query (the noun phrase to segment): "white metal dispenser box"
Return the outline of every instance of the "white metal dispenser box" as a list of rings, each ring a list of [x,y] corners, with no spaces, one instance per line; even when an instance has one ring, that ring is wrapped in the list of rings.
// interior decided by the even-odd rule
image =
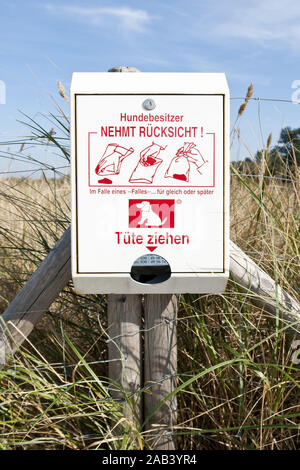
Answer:
[[[177,73],[73,73],[71,90],[72,213],[72,273],[75,290],[81,293],[217,293],[224,290],[228,278],[229,262],[229,92],[225,74]]]

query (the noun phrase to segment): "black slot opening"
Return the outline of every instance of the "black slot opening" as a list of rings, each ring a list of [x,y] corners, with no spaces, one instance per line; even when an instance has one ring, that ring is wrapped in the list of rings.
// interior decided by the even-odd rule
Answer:
[[[145,255],[142,257],[138,258],[132,266],[130,276],[136,281],[145,284],[155,284],[163,282],[170,278],[171,274],[171,269],[169,265],[165,259],[157,255]],[[147,259],[146,256],[149,256],[153,263],[158,263],[156,264],[140,264],[139,262],[142,258]]]

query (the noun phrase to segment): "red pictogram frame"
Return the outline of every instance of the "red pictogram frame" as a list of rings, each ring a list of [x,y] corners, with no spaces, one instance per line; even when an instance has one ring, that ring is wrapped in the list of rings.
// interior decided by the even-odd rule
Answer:
[[[205,134],[213,136],[213,177],[213,181],[211,185],[191,185],[189,184],[185,185],[181,184],[175,185],[155,185],[151,184],[151,187],[166,188],[182,187],[207,188],[215,188],[215,132],[208,132]],[[92,132],[88,132],[88,187],[107,187],[107,185],[98,183],[99,184],[91,184],[91,171],[94,171],[94,166],[91,170],[91,140],[90,136],[98,133],[94,131]],[[149,184],[132,183],[130,184],[110,184],[109,187],[136,187],[134,186],[141,187],[149,187]]]

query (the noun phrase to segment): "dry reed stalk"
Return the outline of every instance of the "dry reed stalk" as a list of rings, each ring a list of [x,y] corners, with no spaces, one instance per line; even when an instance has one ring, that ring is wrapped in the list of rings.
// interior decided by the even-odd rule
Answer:
[[[58,80],[57,83],[58,91],[61,97],[68,103],[69,103],[69,99],[65,92],[65,89],[62,83]]]
[[[247,103],[252,96],[253,94],[253,84],[252,81],[247,90],[247,93],[246,96],[245,100]]]
[[[247,91],[244,103],[242,103],[238,111],[238,116],[241,116],[245,110],[247,106],[248,102],[252,96],[253,94],[253,84],[251,83],[248,88]]]

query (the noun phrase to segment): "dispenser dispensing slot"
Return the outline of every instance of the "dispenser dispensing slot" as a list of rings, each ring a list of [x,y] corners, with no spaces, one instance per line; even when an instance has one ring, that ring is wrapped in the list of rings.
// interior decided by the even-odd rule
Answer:
[[[146,254],[136,259],[132,266],[130,276],[136,281],[140,283],[147,284],[156,284],[161,283],[169,279],[171,275],[171,269],[169,263],[162,257],[158,255],[154,254]]]

